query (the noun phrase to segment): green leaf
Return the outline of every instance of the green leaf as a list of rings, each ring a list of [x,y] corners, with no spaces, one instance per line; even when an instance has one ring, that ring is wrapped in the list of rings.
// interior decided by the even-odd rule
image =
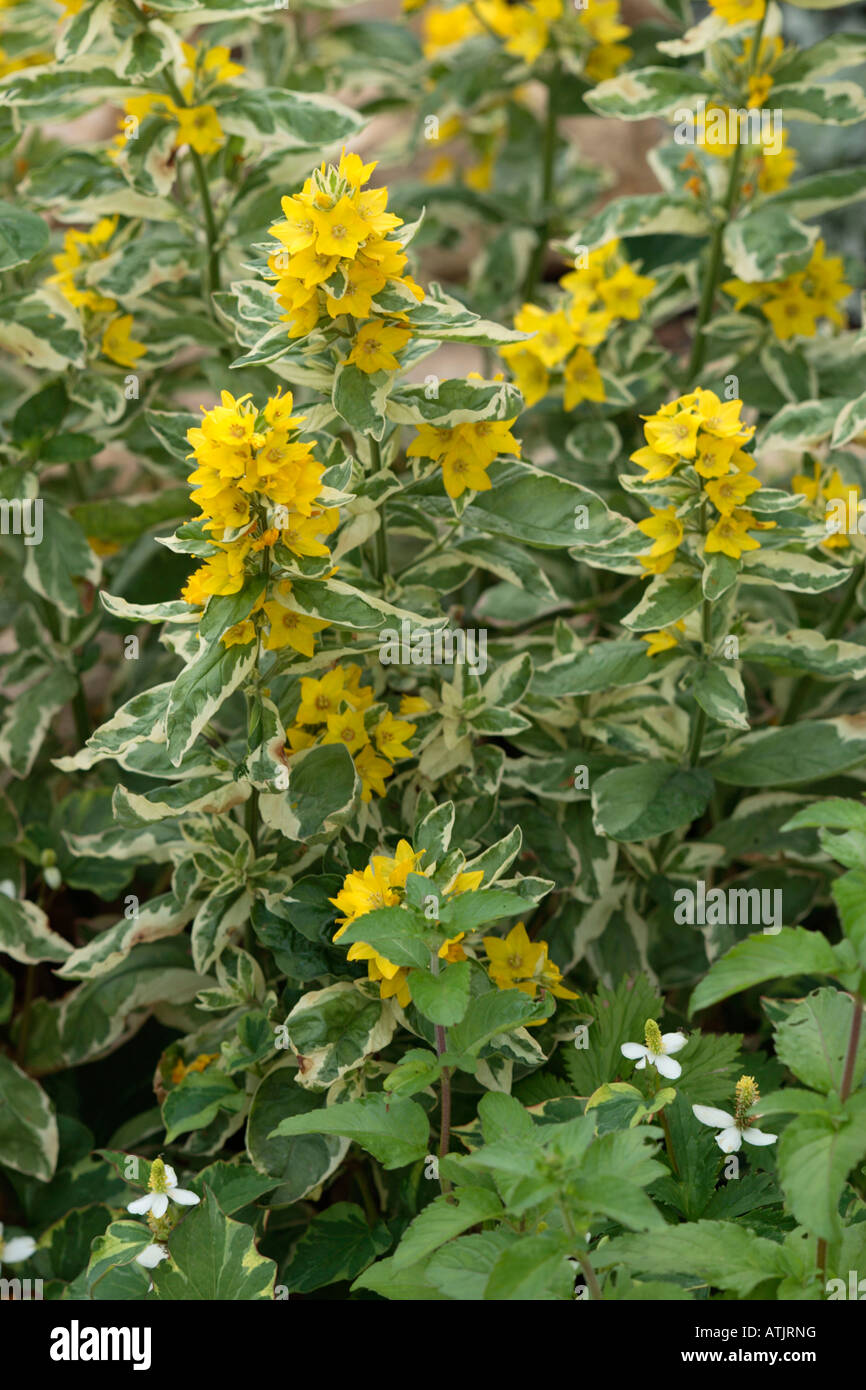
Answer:
[[[596,693],[641,684],[655,676],[661,676],[669,662],[665,655],[649,658],[645,642],[632,640],[601,642],[578,653],[561,658],[548,665],[536,668],[533,680],[533,692],[553,698]]]
[[[338,366],[335,373],[332,399],[335,410],[351,427],[378,440],[383,438],[386,425],[385,407],[393,380],[393,373],[382,371],[374,373],[365,373],[353,363]]]
[[[843,931],[856,949],[861,964],[866,970],[866,869],[853,869],[834,882],[831,889],[838,911]],[[866,808],[857,805],[856,810],[863,812]]]
[[[564,1235],[552,1232],[539,1235],[524,1236],[519,1242],[507,1248],[499,1257],[490,1274],[484,1296],[486,1300],[506,1301],[563,1300],[572,1298],[575,1276],[574,1271],[567,1258],[571,1246]]]
[[[749,730],[748,709],[742,677],[738,669],[729,663],[704,661],[698,666],[693,675],[690,687],[698,704],[715,720],[730,727]]]
[[[365,123],[363,117],[332,97],[320,93],[291,91],[278,87],[260,87],[255,90],[234,90],[231,96],[215,103],[222,128],[229,133],[257,143],[263,140],[277,144],[281,152],[312,150],[320,151],[323,147],[356,136]]]
[[[407,978],[413,1003],[423,1015],[435,1024],[448,1027],[459,1022],[465,1015],[470,1000],[470,965],[468,961],[450,963],[442,972],[435,976],[428,970],[412,970]]]
[[[781,209],[759,209],[740,216],[727,224],[724,235],[724,255],[735,277],[747,283],[776,280],[803,270],[808,262],[818,234],[818,228],[807,227]]]
[[[392,1238],[384,1222],[378,1221],[371,1229],[361,1208],[349,1202],[339,1202],[315,1215],[294,1249],[282,1277],[289,1292],[307,1293],[336,1282],[354,1279],[391,1245]]]
[[[711,1287],[730,1292],[736,1297],[744,1299],[760,1284],[769,1279],[785,1277],[792,1272],[789,1253],[774,1241],[757,1236],[745,1226],[728,1222],[700,1220],[645,1234],[618,1236],[593,1254],[593,1262],[599,1269],[622,1263],[641,1277],[648,1275],[694,1275]]]
[[[210,1067],[202,1072],[190,1072],[169,1092],[163,1104],[162,1111],[166,1132],[166,1143],[172,1144],[179,1135],[193,1130],[206,1128],[221,1110],[234,1115],[243,1109],[245,1100],[244,1095],[226,1074]]]
[[[251,1228],[226,1216],[220,1208],[213,1193],[206,1188],[205,1200],[191,1211],[169,1237],[170,1261],[163,1262],[152,1271],[155,1293],[160,1300],[209,1302],[273,1299],[276,1264],[258,1253]]]
[[[794,1005],[775,1029],[774,1040],[776,1056],[806,1086],[823,1093],[840,1092],[852,1026],[854,1003],[852,996],[845,992],[826,987],[814,991]],[[862,1028],[850,1087],[856,1091],[866,1072],[866,1032]]]
[[[286,1116],[319,1110],[324,1104],[324,1097],[297,1085],[297,1072],[294,1066],[281,1066],[271,1071],[259,1085],[252,1100],[246,1133],[247,1151],[256,1170],[266,1176],[280,1181],[281,1185],[272,1201],[289,1204],[299,1201],[325,1181],[340,1165],[348,1149],[348,1142],[328,1135],[312,1133],[286,1138],[271,1138],[275,1124]]]
[[[0,893],[0,953],[4,953],[24,964],[31,965],[46,961],[64,961],[71,953],[72,949],[66,941],[50,929],[48,917],[42,909],[28,900],[8,897],[5,893]]]
[[[429,967],[431,949],[438,949],[443,935],[431,932],[431,925],[423,915],[411,908],[403,906],[377,909],[364,914],[348,925],[339,940],[339,944],[347,946],[354,942],[363,942],[373,947],[386,959],[401,967]]]
[[[446,1242],[483,1221],[499,1217],[503,1210],[501,1201],[495,1192],[486,1188],[473,1186],[458,1190],[452,1202],[444,1195],[436,1198],[412,1221],[404,1235],[393,1258],[395,1268],[405,1267],[420,1261]]]
[[[700,581],[689,577],[670,577],[662,575],[653,579],[645,590],[640,602],[622,620],[622,625],[635,631],[650,631],[668,626],[683,618],[700,604],[703,596]]]
[[[668,763],[648,762],[640,766],[614,769],[599,779],[592,791],[593,819],[596,830],[617,840],[628,842],[651,839],[678,827],[691,824],[706,808],[713,790],[712,778],[703,768],[682,769]]]
[[[212,645],[203,643],[196,657],[179,675],[172,686],[166,718],[169,757],[175,766],[179,765],[185,752],[192,746],[199,734],[221,706],[247,678],[255,667],[256,653],[255,644],[226,647],[218,642]]]
[[[649,116],[672,116],[678,108],[694,107],[700,96],[710,99],[716,90],[709,80],[685,69],[666,67],[649,67],[627,72],[602,82],[585,94],[586,105],[597,114],[631,121],[644,119]],[[678,230],[675,223],[669,230]]]
[[[836,975],[841,967],[834,949],[821,933],[801,927],[784,927],[776,934],[762,933],[749,936],[712,964],[709,971],[692,994],[688,1010],[691,1014],[733,994],[768,980],[803,975]]]
[[[46,1182],[53,1176],[57,1164],[59,1145],[58,1132],[54,1106],[40,1085],[23,1071],[6,1054],[0,1053],[0,1164]]]
[[[272,1133],[272,1137],[315,1133],[340,1135],[352,1140],[365,1149],[387,1169],[402,1167],[426,1156],[429,1140],[429,1126],[424,1110],[412,1100],[388,1099],[381,1094],[371,1094],[359,1100],[339,1103],[306,1115],[296,1115],[283,1119]]]
[[[455,1054],[477,1055],[485,1045],[498,1035],[522,1026],[526,1021],[538,1015],[538,1005],[520,990],[491,990],[473,999],[463,1019],[449,1030],[449,1051]]]
[[[286,1020],[288,1038],[299,1059],[298,1083],[313,1089],[323,1089],[360,1064],[370,1053],[379,1051],[388,1045],[396,1027],[393,1010],[387,1003],[349,981],[343,981],[304,995],[297,1002]]]
[[[459,932],[470,932],[485,924],[526,913],[530,906],[527,898],[518,893],[503,889],[490,888],[461,893],[447,902],[440,912],[439,924],[451,937]]]
[[[722,754],[706,765],[717,781],[736,786],[761,788],[790,785],[828,778],[857,765],[866,758],[866,733],[859,716],[842,716],[834,719],[802,721],[795,725],[754,731],[738,739]]]
[[[866,1098],[861,1094],[850,1098],[844,1118],[820,1113],[798,1115],[785,1129],[778,1146],[778,1167],[779,1179],[795,1219],[815,1235],[828,1241],[838,1240],[842,1233],[839,1203],[849,1173],[866,1154]]]
[[[48,227],[41,217],[21,207],[5,202],[0,202],[0,272],[25,263],[35,257],[47,246],[49,239]]]

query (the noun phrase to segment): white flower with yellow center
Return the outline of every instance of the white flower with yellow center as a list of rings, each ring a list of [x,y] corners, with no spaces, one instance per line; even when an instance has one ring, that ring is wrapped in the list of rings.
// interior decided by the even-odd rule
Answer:
[[[693,1113],[700,1122],[717,1129],[716,1142],[723,1153],[734,1153],[739,1151],[744,1141],[751,1146],[769,1146],[777,1140],[777,1135],[764,1132],[754,1127],[754,1119],[748,1117],[748,1112],[760,1097],[754,1077],[742,1076],[735,1087],[735,1110],[733,1115],[719,1108],[697,1105],[692,1105]]]
[[[654,1066],[661,1075],[668,1079],[676,1079],[681,1075],[682,1069],[680,1064],[672,1059],[671,1054],[681,1050],[688,1040],[682,1032],[675,1032],[662,1034],[656,1022],[650,1019],[645,1023],[645,1044],[628,1042],[621,1045],[622,1055],[628,1059],[636,1061],[636,1070],[643,1070],[648,1064]]]
[[[150,1192],[128,1204],[127,1209],[131,1214],[140,1215],[151,1213],[157,1220],[164,1216],[168,1208],[169,1200],[182,1206],[193,1206],[200,1202],[199,1196],[193,1192],[179,1187],[174,1169],[158,1158],[151,1165],[149,1184]]]

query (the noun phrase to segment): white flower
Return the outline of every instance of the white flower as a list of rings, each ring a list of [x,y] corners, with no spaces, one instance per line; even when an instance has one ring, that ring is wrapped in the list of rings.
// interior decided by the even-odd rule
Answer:
[[[636,1070],[643,1070],[649,1062],[666,1079],[676,1079],[681,1075],[682,1069],[680,1064],[672,1059],[670,1055],[680,1050],[688,1040],[686,1036],[680,1032],[662,1034],[654,1020],[647,1020],[645,1027],[645,1044],[628,1042],[621,1045],[622,1055],[630,1060],[636,1060]]]
[[[0,1267],[5,1263],[17,1263],[22,1262],[30,1258],[36,1250],[36,1242],[31,1236],[14,1237],[4,1242],[3,1237],[4,1224],[0,1223]]]
[[[766,1146],[775,1142],[778,1136],[774,1134],[765,1133],[749,1125],[739,1125],[734,1115],[717,1108],[697,1105],[692,1105],[693,1112],[699,1121],[720,1131],[716,1136],[716,1141],[723,1153],[731,1153],[739,1151],[743,1141],[753,1146]]]
[[[151,1191],[127,1204],[127,1209],[131,1214],[142,1215],[150,1212],[158,1219],[164,1216],[168,1208],[169,1199],[180,1205],[191,1206],[200,1203],[199,1196],[188,1190],[178,1187],[174,1169],[157,1158],[151,1166],[150,1183]]]
[[[162,1261],[168,1258],[168,1251],[161,1245],[153,1243],[149,1245],[136,1256],[136,1262],[148,1269],[154,1268]]]

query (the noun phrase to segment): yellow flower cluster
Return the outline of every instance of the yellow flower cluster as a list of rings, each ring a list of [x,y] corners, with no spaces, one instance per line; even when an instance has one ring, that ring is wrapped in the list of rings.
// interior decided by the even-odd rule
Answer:
[[[214,104],[195,99],[244,72],[243,66],[231,61],[229,48],[221,45],[210,48],[199,48],[184,42],[182,48],[186,63],[186,75],[180,86],[185,104],[178,104],[171,95],[160,93],[146,93],[129,98],[124,104],[124,113],[119,122],[120,129],[115,141],[117,152],[124,148],[130,135],[130,123],[134,122],[137,136],[137,124],[153,113],[176,123],[174,147],[188,146],[201,156],[207,156],[221,147],[225,137]]]
[[[485,420],[458,424],[449,428],[426,425],[419,425],[417,435],[407,449],[407,457],[423,457],[441,462],[444,486],[450,498],[457,499],[465,490],[486,491],[492,486],[486,470],[499,455],[506,454],[521,457],[521,444],[510,431],[517,417],[507,421]]]
[[[339,929],[332,938],[336,943],[349,925],[371,911],[400,905],[409,873],[425,873],[417,867],[424,851],[415,851],[407,840],[400,840],[394,858],[376,855],[362,872],[354,871],[348,874],[337,897],[330,900],[342,915],[337,920]],[[401,1007],[406,1007],[412,1000],[407,978],[409,969],[396,966],[367,943],[355,942],[350,945],[347,960],[366,960],[368,967],[368,978],[379,983],[381,999],[396,997]],[[477,889],[483,880],[483,871],[458,873],[445,890],[447,896]],[[448,961],[466,959],[466,953],[460,945],[464,932],[442,944],[438,952],[439,958]]]
[[[237,593],[243,586],[250,558],[279,544],[296,556],[326,556],[330,553],[322,538],[337,528],[339,512],[318,502],[324,468],[314,457],[311,445],[297,436],[305,417],[293,415],[293,395],[278,390],[259,413],[248,395],[236,400],[228,391],[221,392],[221,404],[203,412],[202,424],[186,433],[197,465],[187,480],[195,486],[191,497],[204,516],[210,544],[217,548],[189,578],[182,597],[191,604],[204,604],[210,596]],[[269,629],[263,643],[268,650],[290,646],[309,657],[314,653],[314,635],[328,625],[291,609],[291,583],[284,578],[272,586],[272,597],[261,596],[253,612],[263,612]],[[251,616],[228,631],[223,639],[227,646],[253,641],[257,630]]]
[[[107,255],[107,247],[117,228],[118,216],[101,218],[89,231],[70,229],[64,234],[63,250],[51,258],[57,273],[47,281],[55,286],[71,306],[90,314],[111,316],[102,331],[101,353],[118,365],[133,369],[146,350],[144,345],[131,337],[133,321],[131,314],[117,315],[118,303],[87,285],[86,276],[89,267]]]
[[[386,187],[363,190],[377,162],[364,164],[359,155],[343,152],[338,167],[322,165],[306,180],[300,193],[280,200],[284,218],[269,229],[281,247],[270,256],[268,265],[276,281],[277,298],[286,312],[290,337],[305,336],[319,325],[347,315],[354,342],[348,360],[369,374],[382,370],[395,371],[400,365],[396,355],[412,336],[403,311],[384,312],[373,300],[387,287],[402,287],[404,301],[422,301],[425,293],[404,271],[408,259],[399,241],[390,235],[403,221],[387,211],[388,193]],[[355,333],[355,319],[370,320]]]
[[[335,667],[320,678],[304,677],[301,681],[301,699],[293,726],[287,730],[287,755],[313,746],[342,743],[352,756],[362,784],[362,800],[369,803],[373,793],[383,797],[386,792],[385,781],[393,774],[395,761],[411,757],[413,752],[404,744],[417,730],[416,724],[397,718],[388,710],[369,731],[365,721],[365,713],[373,703],[374,694],[370,686],[361,684],[362,669],[356,664]],[[412,702],[415,708],[428,708],[424,700]]]
[[[731,279],[723,283],[722,288],[735,299],[737,312],[750,305],[758,307],[771,324],[776,337],[782,341],[796,336],[813,337],[816,333],[819,319],[824,318],[842,328],[847,321],[840,307],[851,292],[851,286],[845,281],[843,263],[841,257],[826,257],[824,239],[819,239],[814,246],[809,263],[804,270],[775,281],[750,283],[737,279]]]
[[[749,475],[756,462],[742,447],[753,435],[755,427],[744,424],[740,417],[743,402],[738,399],[722,402],[713,392],[699,388],[661,407],[653,416],[644,417],[646,445],[630,456],[644,470],[648,481],[657,484],[691,467],[701,487],[701,531],[704,554],[722,553],[735,559],[761,545],[749,532],[769,528],[776,523],[759,522],[744,505],[761,484]],[[637,528],[653,541],[649,551],[638,558],[648,575],[662,574],[672,565],[686,530],[675,506],[650,509],[651,517],[639,523]],[[706,529],[707,505],[717,514],[713,524]]]
[[[486,34],[502,39],[505,52],[530,64],[534,64],[551,42],[551,26],[572,16],[565,0],[485,0],[475,0],[446,8],[436,6],[425,14],[423,33],[424,56],[431,58],[458,43]],[[631,55],[631,50],[618,42],[632,31],[619,20],[619,0],[594,0],[587,8],[578,12],[577,18],[593,42],[584,66],[585,75],[590,81],[597,82],[614,75]]]
[[[757,22],[763,18],[766,7],[766,0],[710,0],[711,9],[730,25],[734,25],[746,22]]]
[[[846,514],[846,530],[833,531],[823,543],[828,549],[844,549],[850,547],[849,534],[859,534],[859,522],[861,493],[858,487],[843,480],[838,469],[828,467],[815,460],[811,477],[806,474],[798,474],[793,477],[791,485],[793,492],[805,496],[810,503],[821,506],[822,520],[828,515],[827,503],[840,502]]]
[[[641,275],[621,256],[619,240],[613,240],[581,257],[559,283],[566,294],[557,308],[547,309],[525,303],[515,317],[515,328],[533,336],[530,341],[507,345],[501,350],[528,405],[541,401],[551,387],[551,372],[561,373],[565,410],[572,410],[582,401],[604,402],[605,387],[591,350],[599,345],[618,320],[638,320],[643,303],[657,283],[650,277]]]

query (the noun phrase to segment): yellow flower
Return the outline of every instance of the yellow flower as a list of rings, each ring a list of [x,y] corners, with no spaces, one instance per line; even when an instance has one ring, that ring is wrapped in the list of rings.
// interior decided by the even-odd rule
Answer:
[[[533,333],[530,345],[531,350],[548,369],[563,360],[578,341],[563,311],[547,312],[533,305],[524,305],[515,317],[515,326],[520,332]]]
[[[176,145],[188,145],[200,155],[206,156],[220,148],[224,138],[224,134],[215,109],[212,105],[205,104],[200,106],[176,107],[174,112],[178,125]]]
[[[409,872],[420,872],[416,866],[424,851],[415,852],[408,841],[400,839],[394,858],[375,854],[363,871],[352,870],[345,878],[337,896],[328,900],[344,915],[336,919],[339,929],[332,940],[338,941],[348,925],[369,912],[400,903],[399,891],[404,889]]]
[[[347,710],[340,713],[329,715],[327,719],[327,731],[322,740],[324,744],[343,743],[353,755],[370,741],[365,727],[363,712]]]
[[[255,639],[256,633],[255,626],[251,619],[246,619],[241,622],[235,624],[223,633],[220,640],[227,648],[237,645],[246,645]]]
[[[301,677],[301,702],[296,715],[296,722],[301,725],[315,725],[325,723],[330,716],[338,713],[345,698],[344,688],[345,676],[342,668],[336,667],[321,678]]]
[[[193,1072],[203,1072],[210,1064],[218,1059],[220,1054],[207,1054],[201,1053],[190,1063],[185,1065],[181,1058],[175,1064],[171,1073],[171,1080],[173,1084],[179,1084],[185,1076]]]
[[[731,25],[739,24],[745,22],[757,22],[763,18],[766,7],[766,0],[709,0],[712,10]]]
[[[639,318],[643,300],[650,294],[656,283],[655,279],[637,274],[628,265],[624,265],[608,280],[600,285],[598,292],[601,299],[612,314],[630,320],[635,320]]]
[[[460,932],[455,937],[446,939],[440,947],[437,953],[440,958],[451,962],[455,962],[467,959],[465,951],[459,943],[465,936],[465,932]]]
[[[604,383],[601,375],[590,352],[584,348],[578,348],[566,364],[564,372],[564,408],[570,412],[582,399],[602,403],[606,398]]]
[[[821,476],[821,466],[817,459],[813,464],[813,475],[811,479],[806,475],[799,474],[794,476],[791,484],[793,492],[805,496],[809,501],[814,503],[817,499]]]
[[[647,418],[645,426],[645,433],[648,443],[657,453],[691,459],[696,455],[699,418],[688,410],[679,410],[675,413],[664,415],[659,412],[656,416]]]
[[[347,362],[358,366],[364,373],[371,374],[382,370],[395,371],[399,369],[400,363],[394,354],[405,346],[411,336],[411,330],[405,327],[378,321],[369,321],[359,330],[348,358]]]
[[[546,395],[549,384],[549,375],[543,362],[533,351],[522,343],[505,345],[500,354],[507,362],[518,386],[528,406],[532,406]]]
[[[647,481],[654,482],[660,481],[670,476],[677,466],[676,458],[660,454],[650,447],[646,446],[639,449],[630,456],[630,460],[646,470]]]
[[[591,50],[584,64],[584,75],[590,82],[599,83],[614,77],[633,54],[633,50],[625,44],[601,43]],[[629,31],[626,26],[619,26]]]
[[[385,779],[393,773],[392,765],[383,758],[377,756],[372,744],[367,743],[354,757],[355,767],[362,784],[361,800],[370,803],[373,793],[383,798],[386,793]]]
[[[443,482],[448,496],[455,499],[468,489],[479,491],[491,490],[492,485],[484,467],[477,462],[467,449],[464,453],[450,450],[443,460],[442,464]]]
[[[530,942],[524,923],[520,922],[503,938],[486,935],[482,941],[488,957],[490,977],[500,990],[517,988],[534,998],[537,990],[537,983],[533,978],[536,968],[544,959],[545,949],[542,944]]]
[[[404,746],[404,741],[416,732],[417,726],[409,722],[398,720],[388,710],[373,730],[373,736],[380,753],[392,761],[413,756],[410,750]]]
[[[647,554],[651,557],[660,557],[676,550],[683,538],[683,526],[676,514],[675,508],[671,506],[663,509],[650,508],[651,517],[638,523],[638,529],[653,539],[653,545]]]
[[[279,650],[288,646],[309,658],[314,654],[315,646],[314,635],[328,626],[327,622],[302,614],[287,607],[277,599],[264,603],[263,608],[269,623],[269,631],[262,641],[266,650]]]
[[[300,512],[290,511],[285,518],[280,518],[280,540],[294,554],[308,557],[327,556],[329,552],[328,547],[320,542],[319,537],[331,533],[339,523],[339,509],[330,508],[306,517]]]
[[[697,440],[697,452],[694,465],[698,474],[704,478],[721,478],[728,472],[737,445],[734,439],[717,438],[708,434],[700,433]]]
[[[102,338],[101,347],[102,354],[119,365],[133,369],[137,366],[138,359],[146,353],[145,345],[130,336],[133,323],[132,315],[126,314],[112,320],[106,328]]]
[[[739,559],[743,551],[759,549],[761,544],[748,534],[749,529],[754,529],[757,525],[755,517],[748,510],[735,510],[729,515],[723,515],[707,534],[705,545],[705,553],[723,553],[734,559]]]
[[[786,340],[794,336],[813,337],[816,331],[818,312],[815,302],[798,286],[790,285],[775,294],[772,299],[762,305],[762,311],[772,324],[775,335],[781,340]]]
[[[752,493],[758,490],[762,484],[743,471],[706,483],[705,491],[721,515],[729,515],[736,509],[742,507]]]
[[[430,711],[431,706],[427,700],[419,696],[402,695],[398,712],[402,715],[406,715],[421,714]]]
[[[683,632],[685,628],[684,622],[680,621],[670,627],[658,631],[641,634],[641,640],[648,643],[647,656],[655,656],[678,645],[677,632]]]
[[[754,432],[754,428],[743,425],[740,416],[743,403],[739,398],[722,402],[714,392],[698,388],[694,394],[694,407],[700,419],[702,429],[717,436],[725,438],[746,439]]]

